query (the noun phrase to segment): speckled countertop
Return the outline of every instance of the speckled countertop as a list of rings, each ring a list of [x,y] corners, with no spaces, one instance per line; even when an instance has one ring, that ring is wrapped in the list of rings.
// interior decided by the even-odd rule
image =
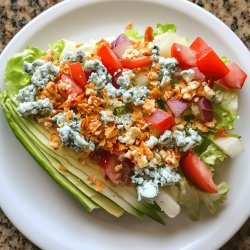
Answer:
[[[0,53],[9,41],[17,32],[19,30],[33,18],[43,11],[61,1],[59,0],[0,0]],[[238,35],[248,48],[250,48],[250,0],[191,0],[196,4],[206,9],[215,15],[225,23]],[[6,217],[0,209],[0,249],[38,249],[18,231]],[[229,250],[233,249],[242,250],[246,250],[250,249],[250,218],[231,240],[222,247],[221,250]]]

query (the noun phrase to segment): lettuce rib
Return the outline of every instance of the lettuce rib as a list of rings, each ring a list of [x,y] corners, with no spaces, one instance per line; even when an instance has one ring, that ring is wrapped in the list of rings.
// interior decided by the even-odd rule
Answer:
[[[35,131],[36,127],[31,126],[31,120],[29,121],[23,118],[19,117],[15,110],[15,106],[8,98],[6,106],[7,105],[8,106],[16,120],[17,124],[23,124],[23,127],[24,125],[26,131],[29,131],[26,136],[30,137],[31,140],[37,143],[42,142],[43,140],[44,145],[43,147],[40,143],[39,148],[44,148],[45,155],[49,156],[49,158],[56,158],[61,164],[65,166],[70,173],[76,176],[80,179],[87,185],[91,188],[93,187],[88,178],[91,174],[87,175],[85,173],[74,167],[73,168],[73,164],[69,163],[67,159],[63,157],[56,154],[54,150],[52,150],[49,148],[47,143],[48,141],[41,138],[41,134],[39,134],[39,131]],[[136,209],[119,196],[119,195],[105,185],[101,193],[111,200],[117,204],[111,204],[116,206],[118,205],[125,210],[130,213],[139,218],[142,218],[144,214]],[[33,130],[33,134],[32,136],[32,132]],[[39,124],[36,125],[39,126]]]
[[[57,183],[69,192],[78,200],[84,205],[88,211],[91,211],[99,207],[98,205],[81,192],[64,177],[53,167],[51,165],[47,158],[40,152],[34,144],[27,136],[20,126],[14,121],[12,116],[9,111],[4,102],[3,101],[2,106],[4,110],[6,118],[13,132],[17,138],[25,148],[40,165]]]

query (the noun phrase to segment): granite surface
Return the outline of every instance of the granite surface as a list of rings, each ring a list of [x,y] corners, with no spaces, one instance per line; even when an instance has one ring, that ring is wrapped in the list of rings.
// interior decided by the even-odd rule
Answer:
[[[61,0],[0,0],[0,53],[9,41],[17,32],[19,30],[32,19],[40,13],[60,1]],[[196,4],[209,11],[215,15],[225,23],[238,35],[248,48],[250,48],[250,0],[191,0]],[[0,249],[39,249],[35,246],[20,233],[6,217],[0,209]],[[250,218],[231,240],[224,245],[220,250],[229,250],[233,249],[240,250],[246,250],[250,249]]]

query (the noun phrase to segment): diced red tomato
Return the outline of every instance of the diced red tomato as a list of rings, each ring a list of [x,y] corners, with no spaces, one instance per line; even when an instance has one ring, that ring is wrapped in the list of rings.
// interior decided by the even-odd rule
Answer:
[[[235,89],[236,88],[240,89],[242,88],[247,77],[247,74],[235,63],[229,63],[231,64],[227,65],[230,71],[229,73],[220,80],[223,85],[229,88]]]
[[[113,154],[118,155],[116,156],[120,156],[125,153],[124,152],[124,151],[119,150],[119,145],[118,144],[114,144],[113,149]]]
[[[81,62],[78,62],[74,63],[69,66],[71,77],[75,82],[76,83],[82,87],[86,87],[85,86],[87,82],[87,80],[83,69],[80,63]]]
[[[123,60],[121,61],[124,68],[131,69],[147,67],[151,66],[152,62],[152,59],[148,56],[141,56],[134,58],[130,60]]]
[[[112,75],[119,70],[120,70],[123,68],[122,64],[117,56],[106,42],[102,43],[98,49],[97,54],[100,57],[103,64],[106,67],[108,72]]]
[[[103,170],[103,171],[108,178],[109,179],[115,184],[119,184],[121,180],[122,176],[122,172],[120,171],[116,172],[115,169],[116,166],[120,164],[116,155],[112,154],[108,154],[102,159],[102,163],[101,166]]]
[[[154,126],[157,129],[163,132],[164,131],[170,129],[176,124],[173,116],[167,112],[163,110],[159,109],[158,109],[155,111],[149,116],[145,118],[147,122],[148,122]]]
[[[196,52],[194,51],[190,48],[181,44],[173,43],[172,47],[171,48],[171,56],[176,58],[176,59],[179,63],[180,67],[183,69],[191,68],[196,66]]]
[[[190,46],[191,49],[196,52],[197,55],[200,55],[202,51],[206,50],[209,46],[208,45],[201,37],[197,37]]]
[[[131,175],[132,177],[134,170],[133,172],[134,168],[134,164],[131,160],[127,158],[124,158],[120,160],[120,162],[122,165],[122,181],[123,183],[127,183],[130,182],[131,178]]]
[[[212,178],[212,173],[208,167],[194,152],[190,150],[183,155],[181,159],[180,164],[184,174],[188,180],[197,186],[197,187],[206,192],[212,193],[216,193],[218,189]]]
[[[102,149],[97,149],[99,150],[96,150],[90,153],[90,159],[95,162],[99,165],[101,166],[102,164],[102,159],[104,159],[109,152]]]
[[[70,87],[69,88],[65,88],[67,89],[59,92],[65,97],[65,92],[68,97],[70,95],[73,100],[78,96],[84,92],[82,88],[75,83],[74,80],[67,75],[66,74],[62,74],[61,79],[59,82],[62,82],[70,85]]]
[[[115,184],[124,183],[126,183],[130,181],[130,177],[132,176],[133,172],[134,164],[129,159],[120,157],[116,154],[112,154],[107,151],[103,150],[99,150],[92,153],[91,154],[91,159],[101,166],[103,171],[105,175],[109,180]],[[118,165],[122,165],[122,169],[119,171],[115,171],[115,167]]]
[[[217,80],[222,78],[227,74],[229,73],[229,69],[228,68],[215,52],[212,48],[209,47],[200,54],[197,59],[197,66],[202,73],[208,78],[212,79],[213,80]]]

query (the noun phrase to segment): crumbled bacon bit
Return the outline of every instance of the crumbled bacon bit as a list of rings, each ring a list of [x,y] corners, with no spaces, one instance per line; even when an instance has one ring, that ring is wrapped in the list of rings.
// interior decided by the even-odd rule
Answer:
[[[50,135],[50,140],[49,144],[52,148],[53,146],[53,149],[59,149],[59,148],[61,145],[61,141],[60,136],[59,136],[57,131],[55,130],[53,130]]]
[[[50,116],[40,117],[37,116],[36,119],[38,123],[43,125],[46,129],[48,129],[52,127],[52,121]]]
[[[151,80],[157,80],[158,78],[158,74],[154,71],[150,71],[147,75],[148,79]]]
[[[180,154],[177,150],[173,149],[168,149],[164,152],[167,154],[162,154],[164,153],[160,151],[160,155],[162,156],[163,160],[166,164],[175,168],[177,168],[179,165],[180,158]]]
[[[218,138],[224,137],[228,137],[228,133],[226,129],[224,128],[218,128],[215,133],[214,136],[215,139]]]
[[[118,135],[118,130],[115,125],[115,124],[112,126],[110,126],[105,129],[105,137],[108,139],[112,138]]]
[[[191,125],[193,129],[198,129],[202,132],[207,132],[208,131],[208,127],[203,123],[201,121],[197,121],[193,120],[191,122],[192,125]]]
[[[88,176],[88,180],[90,183],[90,184],[95,186],[95,190],[99,192],[101,192],[104,188],[105,186],[103,182],[99,180],[94,176]]]
[[[61,165],[57,168],[61,171],[66,171],[67,169],[65,166]]]
[[[149,98],[157,99],[161,97],[162,95],[162,93],[160,89],[156,87],[155,87],[150,91],[149,96]]]
[[[122,164],[118,164],[120,165],[116,165],[114,170],[115,170],[116,173],[121,171],[123,167]]]
[[[149,84],[154,87],[156,87],[160,85],[160,81],[156,80],[152,80],[154,81],[150,81]]]
[[[146,43],[151,42],[154,40],[154,31],[152,27],[147,27],[144,34],[144,40]]]
[[[215,118],[213,118],[213,120],[209,122],[205,122],[205,125],[210,128],[216,127],[215,126],[217,122]]]
[[[68,122],[72,117],[72,111],[67,111],[66,114],[66,121]]]
[[[126,26],[125,25],[125,30],[128,30],[133,29],[133,23],[132,22],[128,22]]]
[[[143,108],[146,114],[149,115],[153,112],[155,111],[155,100],[153,99],[146,99],[143,105]]]

